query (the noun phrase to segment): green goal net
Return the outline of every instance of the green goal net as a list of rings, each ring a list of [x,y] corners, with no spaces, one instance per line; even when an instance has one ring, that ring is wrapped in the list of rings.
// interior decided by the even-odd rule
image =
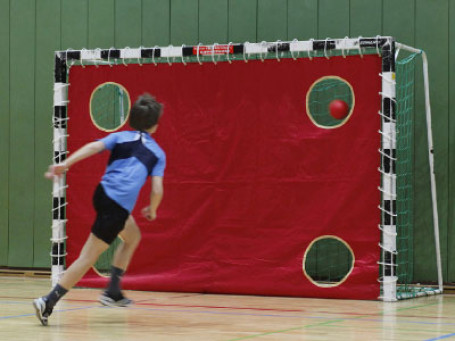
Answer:
[[[434,293],[438,290],[438,286],[422,285],[418,284],[414,279],[415,245],[415,192],[415,139],[414,135],[415,129],[415,97],[416,93],[415,84],[415,74],[421,70],[416,70],[416,62],[420,61],[418,53],[413,53],[396,62],[396,100],[397,146],[396,165],[397,187],[396,210],[397,218],[396,257],[397,299],[413,298]],[[431,232],[429,232],[428,243],[434,244]],[[436,266],[436,259],[434,265]]]
[[[396,63],[397,73],[396,71],[397,110],[396,116],[397,122],[397,160],[396,164],[397,170],[397,258],[397,267],[396,274],[398,278],[397,295],[404,295],[412,291],[414,253],[413,240],[414,193],[414,155],[413,144],[414,138],[413,134],[414,110],[414,82],[416,53],[405,58]]]

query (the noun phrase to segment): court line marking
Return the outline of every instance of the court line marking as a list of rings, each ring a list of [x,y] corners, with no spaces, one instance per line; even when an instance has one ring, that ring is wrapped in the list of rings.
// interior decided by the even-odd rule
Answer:
[[[415,309],[423,307],[425,307],[439,304],[441,302],[433,302],[435,303],[421,305],[415,306],[405,307],[397,309],[397,311],[399,311]],[[393,301],[392,304],[395,304]]]
[[[139,300],[135,301],[135,305],[151,306],[170,307],[198,308],[213,309],[221,309],[244,310],[249,310],[266,311],[289,312],[308,312],[308,310],[298,309],[284,309],[268,308],[248,307],[214,306],[197,305],[175,304],[156,303],[152,303],[146,302],[150,300]],[[90,300],[68,299],[63,299],[63,301],[72,301],[95,302],[99,302],[96,300]],[[344,314],[349,314],[348,312]]]
[[[100,307],[86,306],[88,307],[83,307],[64,309],[54,310],[54,313],[65,312],[70,311],[87,309],[98,308],[102,308],[104,307]],[[23,317],[36,316],[35,312],[30,314],[17,315],[7,316],[0,316],[0,320],[4,319],[17,318]]]
[[[455,336],[455,333],[451,333],[451,334],[442,335],[442,336],[430,339],[426,339],[425,341],[433,341],[445,339],[449,338],[453,336]]]
[[[335,319],[337,320],[333,320],[320,323],[312,324],[281,330],[264,333],[254,335],[246,336],[238,338],[230,339],[227,341],[233,341],[249,339],[264,336],[280,333],[288,332],[305,328],[309,328],[317,326],[321,326],[331,324],[340,321],[340,319]]]
[[[441,330],[421,329],[416,328],[413,326],[409,326],[408,328],[404,328],[400,326],[400,328],[393,328],[393,331],[402,332],[420,332],[429,334],[436,334],[441,333]],[[336,328],[340,329],[341,328],[352,329],[352,326],[340,324],[337,324],[333,323],[335,324],[329,324],[325,326],[331,328]],[[379,331],[383,330],[382,326],[374,326],[370,327],[373,329],[373,328]],[[428,340],[423,340],[426,341]]]
[[[0,316],[0,320],[14,318],[26,317],[31,316],[35,316],[34,312],[33,314],[16,315],[10,316]]]
[[[289,315],[267,314],[260,314],[235,312],[217,311],[198,310],[180,309],[163,309],[157,308],[135,307],[128,307],[128,309],[137,310],[155,311],[166,312],[182,312],[194,314],[204,314],[223,315],[244,316],[267,317],[290,318],[301,318],[324,319],[333,319],[333,317],[306,316],[304,315]]]

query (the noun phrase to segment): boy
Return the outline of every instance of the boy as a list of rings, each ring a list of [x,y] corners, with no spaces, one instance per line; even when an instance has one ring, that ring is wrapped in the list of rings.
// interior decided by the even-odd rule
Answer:
[[[43,325],[48,325],[48,318],[59,299],[69,291],[95,263],[99,257],[119,235],[123,241],[117,248],[113,258],[110,283],[99,299],[102,304],[110,306],[119,306],[124,307],[130,305],[132,301],[124,297],[120,288],[121,277],[126,270],[141,237],[140,231],[131,214],[141,188],[150,174],[152,178],[152,188],[149,206],[142,209],[141,214],[149,220],[154,220],[163,195],[163,178],[166,160],[164,152],[151,136],[158,129],[158,123],[162,113],[162,105],[148,94],[141,95],[130,110],[129,124],[135,131],[123,131],[111,134],[102,139],[87,144],[75,152],[64,162],[50,166],[45,176],[50,179],[63,174],[74,164],[106,149],[112,152],[104,175],[93,196],[93,202],[97,215],[90,234],[78,258],[67,270],[58,283],[48,295],[34,300],[33,305],[36,311],[36,315]]]

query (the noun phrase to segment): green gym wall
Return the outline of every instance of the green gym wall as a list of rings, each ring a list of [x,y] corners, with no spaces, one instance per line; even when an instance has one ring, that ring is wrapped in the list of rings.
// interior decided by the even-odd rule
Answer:
[[[364,36],[391,35],[401,42],[425,50],[429,58],[431,96],[433,119],[443,272],[445,282],[455,282],[455,242],[454,205],[455,173],[455,119],[449,119],[455,115],[455,0],[0,0],[0,266],[36,268],[50,267],[51,184],[42,177],[52,157],[52,145],[53,51],[68,49],[153,46],[160,46],[203,43],[252,42],[316,38],[320,39]],[[415,135],[416,204],[415,211],[415,256],[414,277],[416,281],[436,281],[436,273],[433,246],[428,241],[432,236],[432,223],[422,86],[417,87]],[[421,84],[420,64],[415,82]]]

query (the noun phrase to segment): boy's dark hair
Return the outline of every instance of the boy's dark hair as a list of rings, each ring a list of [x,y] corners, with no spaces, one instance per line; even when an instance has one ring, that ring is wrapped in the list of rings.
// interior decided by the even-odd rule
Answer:
[[[162,104],[156,101],[154,97],[147,93],[145,93],[136,100],[130,111],[129,124],[133,129],[140,131],[144,131],[149,129],[158,123],[162,113]]]

